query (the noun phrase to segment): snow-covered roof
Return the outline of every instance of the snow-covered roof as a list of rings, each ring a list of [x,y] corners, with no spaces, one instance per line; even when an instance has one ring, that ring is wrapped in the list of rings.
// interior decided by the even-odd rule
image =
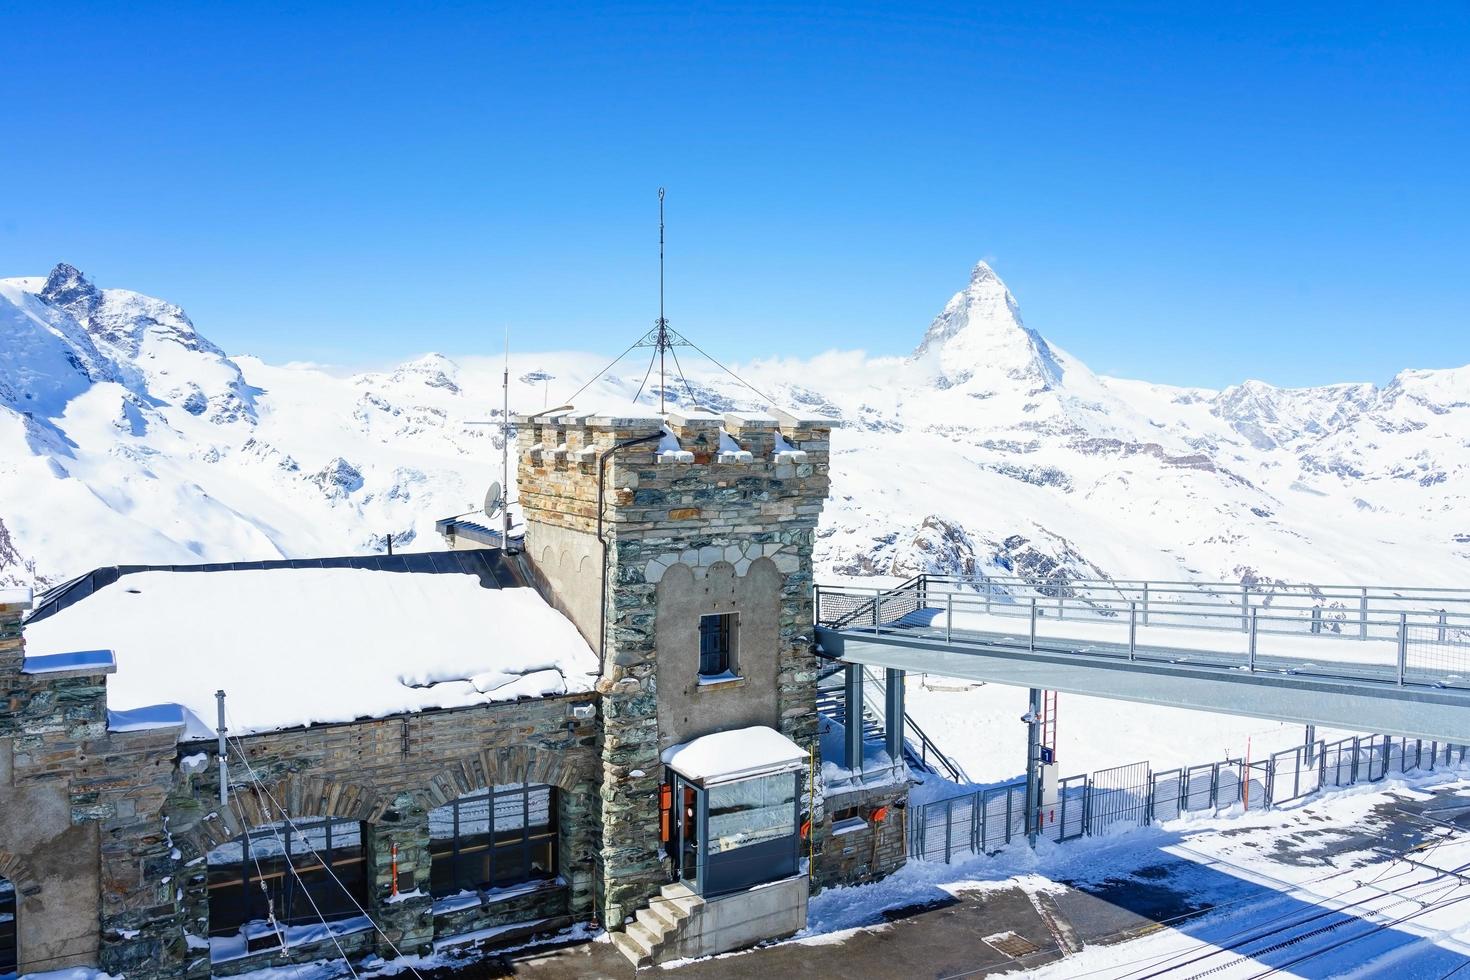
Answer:
[[[108,706],[119,727],[145,727],[148,719],[196,730],[187,713],[212,723],[216,717],[215,690],[226,691],[229,728],[234,732],[259,731],[590,690],[597,658],[572,623],[550,605],[496,552],[460,552],[483,556],[481,573],[384,570],[360,567],[289,567],[200,570],[142,570],[129,573],[26,627],[27,651],[33,660],[52,654],[103,648],[115,651],[116,672],[108,681]],[[143,710],[175,705],[186,711]]]
[[[662,762],[687,778],[708,785],[799,769],[808,759],[808,752],[777,731],[767,726],[754,726],[710,734],[666,749],[662,754]]]
[[[52,674],[64,672],[87,673],[111,673],[115,667],[115,658],[111,650],[82,650],[55,654],[28,656],[24,658],[22,672],[29,674]]]

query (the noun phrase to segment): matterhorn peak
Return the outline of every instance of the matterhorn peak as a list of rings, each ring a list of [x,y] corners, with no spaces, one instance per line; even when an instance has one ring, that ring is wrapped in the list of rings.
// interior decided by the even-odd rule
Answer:
[[[971,288],[981,285],[995,284],[1004,289],[1004,284],[987,261],[982,259],[977,262],[972,269],[970,279]]]
[[[65,262],[60,262],[50,271],[39,295],[42,300],[52,305],[65,310],[82,321],[100,305],[102,297],[96,286],[77,268]]]
[[[976,376],[993,376],[985,383],[992,391],[1007,379],[1042,388],[1053,387],[1061,382],[1062,370],[1046,341],[1022,322],[1018,302],[987,261],[981,260],[972,268],[969,285],[950,299],[941,313],[933,320],[913,358],[935,360],[939,378],[947,386],[962,383]]]

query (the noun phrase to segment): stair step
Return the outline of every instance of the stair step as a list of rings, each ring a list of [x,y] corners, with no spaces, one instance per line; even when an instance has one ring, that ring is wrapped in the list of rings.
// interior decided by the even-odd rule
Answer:
[[[655,931],[649,928],[641,921],[635,921],[625,925],[624,933],[640,946],[646,948],[650,955],[654,954],[662,943],[664,937],[662,931]]]
[[[651,951],[646,950],[624,932],[614,932],[610,934],[613,943],[636,968],[642,969],[653,965],[653,959]]]
[[[656,897],[649,906],[638,910],[635,917],[637,921],[641,923],[662,940],[677,924],[683,916],[676,913],[673,904]]]

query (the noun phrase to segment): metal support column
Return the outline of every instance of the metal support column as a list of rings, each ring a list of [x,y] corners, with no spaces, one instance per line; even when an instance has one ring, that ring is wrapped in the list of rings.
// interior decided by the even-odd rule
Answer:
[[[1027,773],[1025,816],[1029,842],[1034,848],[1038,835],[1038,816],[1040,812],[1040,766],[1042,690],[1031,687],[1029,708],[1026,718],[1028,722]]]
[[[844,666],[845,722],[846,727],[844,740],[843,763],[845,769],[856,772],[861,769],[863,750],[863,712],[864,708],[863,677],[863,665],[849,663]]]
[[[219,797],[222,807],[228,808],[229,804],[228,795],[228,768],[227,729],[225,721],[225,691],[217,690],[215,694],[217,702],[217,726],[219,781]]]
[[[903,736],[905,712],[904,695],[905,671],[899,669],[887,668],[885,672],[885,725],[886,747],[889,757],[896,764],[903,756],[904,741]]]

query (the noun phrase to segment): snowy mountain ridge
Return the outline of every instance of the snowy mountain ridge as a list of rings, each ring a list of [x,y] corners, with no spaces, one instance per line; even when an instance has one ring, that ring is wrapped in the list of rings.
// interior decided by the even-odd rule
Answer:
[[[1401,371],[1390,383],[1283,389],[1252,380],[1217,392],[1099,376],[1023,323],[1018,302],[989,265],[981,262],[933,321],[910,357],[870,358],[860,352],[832,352],[806,360],[763,358],[736,367],[740,375],[784,404],[844,420],[834,440],[833,489],[819,532],[818,557],[824,575],[906,575],[920,570],[1051,575],[1460,585],[1470,571],[1470,503],[1463,488],[1470,463],[1470,368]],[[382,550],[390,533],[398,546],[434,547],[433,520],[473,509],[499,466],[499,428],[471,423],[499,417],[501,360],[428,354],[387,371],[339,377],[318,368],[227,356],[174,304],[125,290],[98,287],[68,264],[46,275],[0,282],[0,584],[49,584],[103,564],[232,560]],[[558,405],[604,365],[598,355],[512,354],[512,412]],[[664,395],[672,406],[759,408],[764,401],[715,366],[684,364],[688,378],[670,378]],[[630,407],[648,365],[628,359],[586,390],[577,409],[615,411]],[[658,405],[657,378],[640,395],[644,408]]]

